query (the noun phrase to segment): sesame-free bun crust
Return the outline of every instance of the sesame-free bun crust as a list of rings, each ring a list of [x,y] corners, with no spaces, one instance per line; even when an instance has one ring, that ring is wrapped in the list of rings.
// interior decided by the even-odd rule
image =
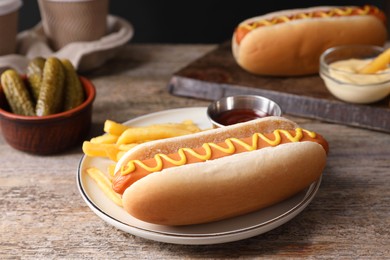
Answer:
[[[160,153],[168,154],[176,152],[180,147],[196,148],[207,142],[214,142],[216,143],[221,142],[230,137],[240,138],[245,137],[250,133],[259,132],[266,133],[270,133],[277,129],[294,129],[298,127],[296,123],[283,117],[274,116],[270,116],[243,123],[231,125],[226,127],[213,129],[208,130],[189,135],[180,136],[172,138],[152,141],[141,144],[130,150],[124,154],[117,164],[115,171],[116,173],[122,165],[124,165],[129,161],[134,159],[143,160],[147,158],[152,158],[155,154]]]
[[[247,34],[238,46],[233,33],[232,44],[232,49],[233,55],[237,62],[241,67],[249,72],[262,75],[283,76],[291,76],[306,75],[318,73],[319,69],[319,58],[322,52],[331,47],[339,45],[354,44],[366,44],[382,46],[385,44],[387,37],[387,31],[384,23],[372,15],[352,16],[346,16],[315,19],[303,19],[256,28]],[[334,7],[313,7],[313,8],[286,10],[248,19],[242,22],[243,23],[284,15],[330,9]]]
[[[157,173],[150,174],[135,183],[126,190],[123,195],[123,204],[126,211],[136,218],[147,222],[164,225],[188,225],[215,221],[255,211],[281,201],[299,192],[319,178],[325,165],[326,153],[320,144],[310,142],[284,144],[273,148],[266,148],[255,151],[238,154],[216,160],[170,168]]]
[[[288,143],[253,151],[236,154],[213,160],[170,168],[150,174],[134,183],[124,191],[122,198],[123,207],[131,215],[141,220],[155,224],[168,225],[186,225],[204,223],[223,219],[251,212],[272,205],[285,199],[304,189],[320,177],[326,161],[326,152],[320,144],[312,142],[301,142],[299,143]],[[250,136],[256,132],[272,133],[275,129],[294,129],[299,126],[292,121],[281,117],[267,117],[248,122],[225,127],[209,130],[194,134],[146,143],[126,153],[118,163],[116,168],[116,172],[130,160],[135,159],[141,160],[151,158],[157,153],[175,153],[181,146],[190,148],[201,147],[204,142],[221,142],[230,137],[242,138]]]

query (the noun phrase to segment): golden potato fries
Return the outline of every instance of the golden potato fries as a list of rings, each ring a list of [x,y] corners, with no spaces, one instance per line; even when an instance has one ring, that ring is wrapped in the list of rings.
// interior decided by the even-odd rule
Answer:
[[[373,60],[360,70],[359,73],[366,74],[370,74],[375,73],[381,70],[383,70],[387,68],[390,62],[390,48],[388,49],[379,55]]]
[[[189,134],[201,131],[201,129],[190,120],[186,120],[180,123],[172,123],[154,124],[149,126],[139,127],[132,127],[117,123],[111,120],[106,120],[104,124],[104,130],[105,134],[92,138],[88,141],[84,141],[82,148],[84,153],[88,156],[106,157],[116,162],[122,157],[125,152],[133,148],[139,144],[148,141]]]
[[[107,134],[99,136],[98,136],[91,139],[90,142],[92,143],[109,144],[113,144],[117,142],[119,136],[111,134]]]
[[[152,125],[148,127],[169,127],[179,129],[187,130],[194,133],[197,132],[201,131],[198,126],[194,124],[192,120],[186,120],[181,123],[174,123],[158,124]]]
[[[129,128],[130,127],[119,123],[117,123],[111,120],[106,120],[104,124],[104,132],[110,134],[118,136],[122,134],[125,130]]]
[[[115,203],[119,206],[122,206],[122,201],[120,195],[113,191],[112,187],[111,186],[112,184],[109,178],[102,172],[98,169],[93,167],[92,168],[88,168],[86,171],[90,177],[94,180],[102,191]]]
[[[169,126],[163,126],[159,126],[141,127],[134,128],[130,128],[123,132],[119,137],[116,144],[125,144],[141,142],[144,140],[153,140],[162,139],[189,134],[193,133],[188,130],[184,129],[176,128]]]
[[[129,150],[141,143],[147,142],[153,140],[189,134],[201,131],[201,129],[190,120],[186,120],[180,123],[173,123],[155,124],[143,127],[132,127],[117,123],[111,120],[106,120],[104,124],[104,130],[105,134],[92,138],[88,141],[83,141],[82,149],[85,155],[93,157],[104,157],[116,162]],[[100,189],[115,203],[120,206],[122,206],[122,201],[120,195],[113,191],[111,182],[114,174],[116,164],[114,163],[108,166],[106,174],[94,167],[88,168],[86,171],[89,176],[95,181]]]
[[[140,143],[131,143],[129,144],[122,144],[118,145],[118,149],[121,151],[127,151],[133,148],[139,144]]]
[[[96,143],[95,143],[88,141],[84,141],[83,144],[82,149],[84,153],[88,156],[95,157],[111,157],[108,155],[116,154],[119,150],[116,144]]]

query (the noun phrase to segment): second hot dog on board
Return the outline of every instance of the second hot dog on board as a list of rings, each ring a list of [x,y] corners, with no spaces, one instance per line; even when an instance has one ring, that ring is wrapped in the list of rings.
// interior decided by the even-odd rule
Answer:
[[[333,6],[321,6],[302,9],[295,9],[278,11],[245,20],[236,27],[232,39],[232,49],[233,55],[239,65],[244,69],[254,74],[280,76],[291,76],[315,74],[319,72],[319,58],[322,52],[331,47],[339,45],[358,44],[365,44],[383,46],[387,40],[386,18],[384,13],[375,6],[366,5],[362,7],[354,6],[337,7]]]

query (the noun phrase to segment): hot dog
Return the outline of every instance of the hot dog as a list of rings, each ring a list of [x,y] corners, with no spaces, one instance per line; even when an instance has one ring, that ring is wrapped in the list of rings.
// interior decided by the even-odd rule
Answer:
[[[123,207],[129,214],[143,221],[164,225],[184,225],[204,223],[223,219],[251,212],[277,203],[297,193],[319,178],[326,163],[328,144],[321,135],[301,128],[293,122],[281,117],[269,117],[184,136],[149,142],[128,151],[117,164],[113,181],[113,190],[122,195]]]
[[[294,9],[274,12],[245,20],[236,27],[232,39],[232,52],[235,59],[242,68],[254,74],[278,76],[290,76],[307,75],[317,73],[319,69],[319,58],[322,52],[329,48],[337,45],[356,44],[369,44],[383,46],[387,40],[386,19],[385,14],[376,7],[367,5],[362,7],[351,6],[343,7],[320,6],[303,9]]]

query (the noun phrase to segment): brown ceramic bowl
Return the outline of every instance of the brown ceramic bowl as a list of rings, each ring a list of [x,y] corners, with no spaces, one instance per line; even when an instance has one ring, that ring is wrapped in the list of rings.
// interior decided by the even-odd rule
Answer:
[[[47,116],[37,117],[39,116],[24,116],[11,113],[2,88],[0,88],[0,125],[3,136],[10,146],[22,151],[34,154],[45,155],[59,153],[64,151],[69,148],[74,146],[84,140],[90,130],[92,115],[92,107],[96,93],[95,88],[91,81],[83,77],[80,77],[86,96],[86,100],[79,106],[73,109],[63,112]]]

